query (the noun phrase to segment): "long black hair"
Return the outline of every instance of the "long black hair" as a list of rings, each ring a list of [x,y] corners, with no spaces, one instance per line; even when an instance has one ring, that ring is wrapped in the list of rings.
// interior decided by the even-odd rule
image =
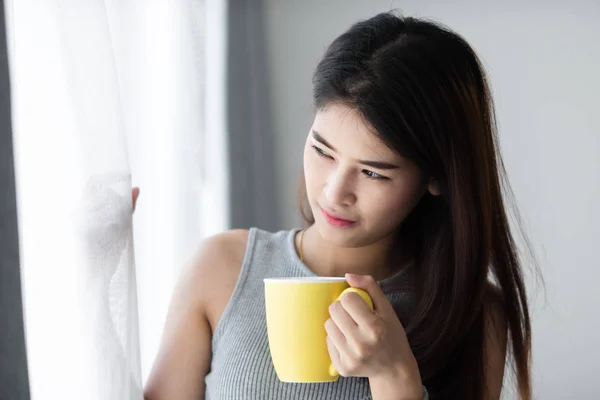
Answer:
[[[475,52],[462,37],[438,23],[385,13],[355,24],[331,43],[314,74],[314,107],[319,110],[334,102],[354,107],[389,147],[416,163],[426,176],[436,179],[442,192],[440,196],[425,195],[399,228],[399,244],[415,258],[419,266],[415,283],[417,298],[409,317],[403,321],[425,385],[439,398],[484,399],[486,390],[485,347],[486,303],[492,298],[496,299],[505,317],[511,358],[521,399],[530,399],[531,327],[522,269],[502,195],[510,196],[510,190],[498,149],[493,104],[485,73]],[[309,210],[302,208],[306,223],[315,222]]]

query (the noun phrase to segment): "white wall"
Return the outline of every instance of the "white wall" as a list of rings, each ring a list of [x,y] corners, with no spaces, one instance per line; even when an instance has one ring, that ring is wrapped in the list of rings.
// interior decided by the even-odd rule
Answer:
[[[538,254],[546,287],[546,297],[531,278],[528,283],[533,302],[534,392],[537,399],[600,398],[600,322],[599,299],[600,263],[597,254],[600,243],[600,126],[596,110],[600,104],[600,3],[595,1],[530,1],[525,4],[514,2],[509,7],[498,2],[482,1],[425,2],[421,1],[308,0],[300,1],[267,0],[267,28],[273,91],[272,96],[275,120],[279,199],[284,211],[284,224],[286,228],[298,225],[295,195],[303,142],[312,121],[311,100],[311,75],[327,44],[352,23],[390,8],[399,8],[407,15],[429,17],[439,20],[462,34],[475,47],[487,67],[494,91],[504,159],[533,244]]]

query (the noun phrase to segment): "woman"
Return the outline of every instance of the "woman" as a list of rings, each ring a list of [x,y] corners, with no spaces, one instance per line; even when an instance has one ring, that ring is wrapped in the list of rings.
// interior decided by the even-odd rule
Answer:
[[[315,117],[304,147],[303,215],[308,228],[270,234],[258,229],[231,231],[206,239],[181,276],[169,310],[162,345],[146,388],[147,399],[420,399],[426,396],[445,399],[499,399],[504,375],[506,352],[510,351],[520,398],[531,399],[530,376],[531,328],[522,271],[503,201],[505,175],[497,146],[492,101],[484,72],[472,48],[458,35],[436,23],[384,13],[354,25],[330,44],[313,77]],[[313,276],[345,276],[351,285],[367,290],[375,302],[375,313],[368,310],[358,296],[348,295],[330,307],[331,318],[325,325],[332,362],[342,376],[337,382],[324,384],[288,384],[277,381],[269,355],[264,312],[263,278],[277,276]]]

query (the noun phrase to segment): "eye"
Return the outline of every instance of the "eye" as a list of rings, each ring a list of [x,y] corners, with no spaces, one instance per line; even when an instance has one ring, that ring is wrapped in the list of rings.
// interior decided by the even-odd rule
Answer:
[[[333,159],[333,157],[331,156],[326,152],[322,149],[314,145],[311,145],[311,146],[320,157],[328,158],[329,159]]]
[[[363,170],[362,172],[370,179],[379,180],[388,180],[391,178],[386,177],[371,171],[367,170]]]

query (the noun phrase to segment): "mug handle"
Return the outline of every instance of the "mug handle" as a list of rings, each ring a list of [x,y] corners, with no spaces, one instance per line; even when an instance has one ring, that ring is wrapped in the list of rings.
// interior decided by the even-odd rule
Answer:
[[[367,304],[372,311],[374,311],[373,303],[371,298],[365,290],[357,288],[351,287],[346,289],[340,294],[336,300],[337,301],[341,300],[344,295],[352,292],[358,294]],[[334,377],[338,377],[339,373],[332,364],[330,364],[329,371],[330,376]]]

